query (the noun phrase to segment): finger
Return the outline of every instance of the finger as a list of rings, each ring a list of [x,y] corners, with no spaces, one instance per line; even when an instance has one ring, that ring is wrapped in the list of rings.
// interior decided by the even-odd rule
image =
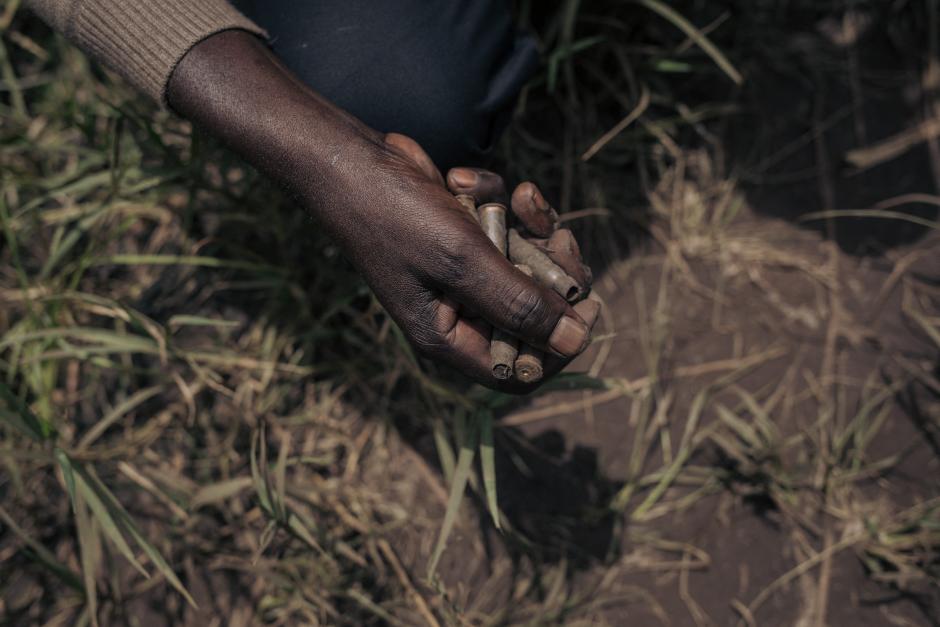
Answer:
[[[437,331],[443,339],[443,348],[434,355],[438,360],[476,381],[488,387],[509,393],[524,394],[534,391],[544,380],[556,374],[569,364],[572,358],[563,358],[552,355],[544,355],[544,377],[542,381],[531,383],[525,383],[515,378],[508,380],[499,380],[493,374],[490,350],[490,326],[481,320],[469,320],[460,316],[457,305],[448,299],[443,299],[438,306],[435,324]],[[585,321],[589,328],[593,327],[598,317],[600,302],[587,299],[573,308]]]
[[[415,163],[418,167],[428,178],[428,179],[443,185],[444,180],[440,172],[430,157],[416,141],[404,135],[396,133],[388,133],[385,137],[385,143],[395,150],[400,154]]]
[[[451,169],[447,175],[447,186],[453,194],[466,194],[473,197],[478,205],[490,202],[506,204],[508,196],[503,178],[497,174],[487,170],[479,168],[460,167]]]
[[[599,318],[601,307],[601,303],[597,300],[590,298],[576,304],[573,308],[582,318],[592,332]],[[570,364],[573,358],[562,358],[552,355],[545,355],[543,362],[544,378],[549,378],[557,374]]]
[[[528,232],[537,237],[544,238],[549,238],[558,227],[559,221],[558,214],[541,193],[537,186],[531,182],[525,182],[516,187],[513,193],[511,203],[513,212]]]
[[[443,292],[466,307],[476,312],[492,325],[510,333],[528,344],[564,357],[573,357],[582,351],[589,338],[587,325],[569,305],[554,291],[535,282],[513,266],[494,246],[481,244],[474,249],[474,256],[460,260],[460,272],[449,276],[446,283],[439,286]]]
[[[491,351],[491,326],[481,319],[468,319],[459,315],[459,307],[449,299],[445,298],[439,302],[434,323],[437,334],[442,338],[442,346],[432,356],[482,385],[505,392],[516,393],[526,393],[535,389],[537,385],[528,385],[517,381],[497,379],[493,372]]]
[[[583,261],[579,246],[572,232],[567,229],[559,229],[542,245],[547,255],[586,291],[590,288],[593,281],[593,276],[589,267]]]

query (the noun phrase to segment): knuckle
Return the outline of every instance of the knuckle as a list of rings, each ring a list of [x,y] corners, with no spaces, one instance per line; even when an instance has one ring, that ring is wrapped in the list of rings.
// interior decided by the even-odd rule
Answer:
[[[472,280],[471,263],[474,257],[469,245],[459,237],[453,236],[439,238],[435,257],[437,261],[435,270],[439,281],[450,286],[459,287],[465,286]]]
[[[426,357],[433,358],[439,358],[447,353],[450,347],[449,338],[445,330],[440,328],[435,322],[435,315],[433,302],[428,304],[413,311],[406,328],[406,334],[410,342],[420,354]]]
[[[410,336],[410,341],[417,351],[426,357],[432,358],[439,357],[447,351],[448,345],[446,338],[440,333],[427,327],[417,329],[413,330]]]
[[[507,324],[512,328],[506,330],[515,333],[524,333],[536,329],[546,321],[550,313],[548,306],[539,293],[523,286],[517,286],[513,291],[507,294],[506,303]]]

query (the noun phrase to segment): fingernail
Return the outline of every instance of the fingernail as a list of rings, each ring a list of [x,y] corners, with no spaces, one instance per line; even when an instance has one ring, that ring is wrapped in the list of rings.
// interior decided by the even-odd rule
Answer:
[[[550,209],[550,205],[548,203],[537,188],[533,188],[532,195],[532,200],[533,204],[539,211],[546,212]]]
[[[453,183],[460,187],[465,188],[476,186],[479,178],[477,173],[471,170],[461,168],[452,170],[450,174],[450,177]]]
[[[549,346],[563,357],[574,357],[582,350],[588,339],[589,335],[588,327],[581,321],[565,315],[557,324],[549,340]]]
[[[577,304],[574,308],[585,322],[589,330],[593,328],[598,318],[601,307],[601,302],[591,299],[587,299]]]

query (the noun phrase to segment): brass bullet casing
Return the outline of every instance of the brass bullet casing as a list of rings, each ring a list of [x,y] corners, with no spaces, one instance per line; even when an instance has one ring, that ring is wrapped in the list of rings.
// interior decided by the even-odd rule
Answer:
[[[578,283],[584,293],[588,292],[593,280],[591,269],[583,262],[579,246],[571,231],[567,229],[558,229],[541,247],[548,255],[550,259]]]
[[[494,328],[491,336],[490,351],[493,376],[499,380],[509,380],[513,375],[513,366],[518,354],[518,343],[517,339],[503,330]],[[483,229],[487,236],[505,257],[507,249],[506,207],[498,203],[488,203],[481,206],[478,210],[479,220]]]
[[[455,197],[457,200],[467,211],[474,219],[479,224],[479,219],[474,198],[472,196],[465,194],[457,194]]]
[[[487,203],[480,206],[478,210],[479,221],[485,233],[490,240],[500,251],[505,256],[507,253],[507,231],[506,220],[507,208],[503,205],[499,203]]]
[[[524,383],[535,383],[543,379],[544,373],[542,352],[528,345],[524,345],[520,349],[514,364],[514,370],[516,378]]]
[[[534,278],[541,283],[550,287],[569,302],[575,302],[580,299],[583,294],[583,288],[544,253],[531,243],[527,241],[514,229],[510,229],[508,234],[509,256],[510,260],[517,265],[525,265],[531,268]]]
[[[515,363],[518,355],[518,340],[507,332],[494,328],[491,336],[490,353],[491,357],[492,371],[495,378],[502,381],[508,380],[513,376]]]

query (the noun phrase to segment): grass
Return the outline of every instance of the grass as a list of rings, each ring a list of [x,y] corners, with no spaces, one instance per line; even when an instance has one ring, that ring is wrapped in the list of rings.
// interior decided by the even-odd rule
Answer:
[[[729,171],[721,137],[777,65],[786,65],[787,29],[844,15],[844,7],[782,0],[754,3],[569,2],[518,4],[519,19],[539,34],[546,68],[527,88],[497,161],[510,178],[546,181],[602,274],[598,289],[615,302],[585,373],[562,376],[528,404],[462,385],[417,358],[357,276],[313,223],[245,165],[174,116],[154,108],[8,1],[0,11],[0,609],[4,624],[175,624],[214,620],[234,624],[615,624],[624,611],[651,624],[719,622],[698,578],[738,554],[710,554],[680,522],[710,504],[737,523],[762,510],[785,532],[780,552],[787,564],[723,603],[742,624],[758,624],[779,595],[800,594],[803,624],[823,625],[830,610],[835,561],[850,555],[868,583],[925,606],[918,619],[939,621],[929,604],[939,582],[940,512],[936,492],[890,494],[909,454],[940,456],[935,358],[940,352],[940,295],[923,263],[936,253],[934,243],[883,256],[892,265],[874,289],[881,307],[853,316],[851,296],[865,269],[807,231],[780,238],[752,226],[746,183],[778,176],[772,168],[827,135],[818,128],[783,147],[766,148],[758,127],[742,169]],[[578,467],[541,448],[530,430],[540,422],[581,412],[585,425],[612,406],[628,427],[629,439],[610,445],[620,475],[584,479],[575,508],[543,515],[519,510],[529,488],[579,475]],[[935,218],[915,212],[936,203],[927,195],[849,210],[831,206],[803,218],[831,229],[856,216],[936,230]],[[923,35],[927,9],[901,2],[884,14],[887,31]],[[883,307],[894,308],[918,350],[890,345],[877,326]],[[915,434],[886,449],[901,414],[919,417]],[[818,63],[837,77],[850,76],[846,58],[827,48]],[[874,368],[855,370],[865,345],[882,343]],[[591,555],[577,536],[583,528],[609,545]],[[623,352],[638,356],[627,373],[609,366]],[[777,326],[754,337],[751,318],[771,318]],[[714,355],[708,339],[728,339]],[[857,2],[851,10],[868,11],[877,3]]]

